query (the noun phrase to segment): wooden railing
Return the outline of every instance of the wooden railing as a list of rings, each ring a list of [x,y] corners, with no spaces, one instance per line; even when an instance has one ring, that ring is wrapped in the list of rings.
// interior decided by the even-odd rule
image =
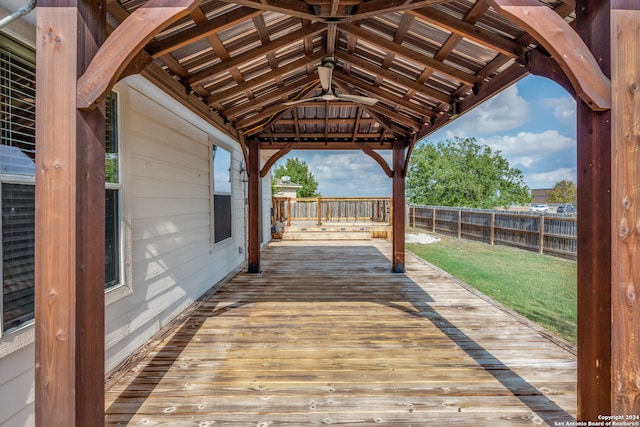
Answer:
[[[547,215],[536,215],[517,212],[478,210],[410,205],[408,210],[409,216],[409,226],[460,238],[480,241],[492,244],[499,244],[511,246],[546,254],[571,259],[576,259],[577,251],[577,222],[575,216]]]
[[[391,199],[387,197],[374,198],[370,197],[339,197],[299,198],[293,199],[289,198],[275,197],[273,201],[274,213],[274,222],[287,222],[287,225],[291,225],[291,221],[317,221],[318,226],[326,222],[366,222],[391,223]]]

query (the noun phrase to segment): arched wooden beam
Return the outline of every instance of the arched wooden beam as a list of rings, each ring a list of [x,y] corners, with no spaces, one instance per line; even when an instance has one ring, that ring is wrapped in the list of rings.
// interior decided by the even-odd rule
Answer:
[[[382,168],[387,176],[391,178],[394,176],[393,172],[386,161],[379,153],[375,152],[372,148],[365,144],[361,144],[360,147],[362,151],[376,161]]]
[[[408,172],[409,164],[411,156],[417,142],[417,133],[412,134],[412,138],[407,150],[404,167],[403,173],[403,177],[407,177],[406,176]]]
[[[590,50],[576,32],[571,28],[569,24],[550,8],[537,0],[487,0],[497,12],[519,25],[535,38],[552,56],[558,63],[569,79],[577,95],[594,111],[603,111],[611,108],[611,82],[603,73]]]
[[[532,75],[541,76],[551,80],[563,87],[573,98],[577,97],[575,89],[565,73],[557,62],[539,49],[534,49],[529,51],[516,61],[520,62]]]
[[[294,143],[288,143],[281,149],[270,158],[268,160],[263,167],[260,173],[260,177],[263,178],[268,174],[270,169],[275,163],[278,160],[292,150]]]
[[[77,109],[90,109],[103,100],[129,64],[149,41],[157,34],[168,26],[192,12],[202,0],[150,0],[148,3],[134,11],[126,20],[115,29],[98,51],[85,72],[78,80],[77,89]]]

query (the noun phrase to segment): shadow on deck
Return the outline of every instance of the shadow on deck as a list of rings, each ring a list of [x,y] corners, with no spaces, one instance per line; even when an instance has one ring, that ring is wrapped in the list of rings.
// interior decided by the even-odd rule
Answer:
[[[206,301],[187,320],[106,392],[107,425],[235,426],[322,425],[490,426],[541,425],[573,420],[576,410],[576,357],[510,315],[479,298],[434,269],[409,255],[406,275],[389,272],[388,241],[272,242],[263,253],[263,274],[239,274]]]

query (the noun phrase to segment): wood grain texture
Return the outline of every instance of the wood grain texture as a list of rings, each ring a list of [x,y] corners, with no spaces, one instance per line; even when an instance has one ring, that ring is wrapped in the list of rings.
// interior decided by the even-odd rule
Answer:
[[[106,392],[107,425],[235,426],[248,425],[388,425],[489,426],[554,425],[554,421],[570,421],[575,413],[575,356],[547,339],[529,325],[474,294],[439,271],[408,254],[405,274],[393,274],[389,268],[391,245],[386,241],[350,242],[283,242],[273,242],[263,251],[260,275],[242,273],[234,277],[149,353],[146,359],[129,371]]]
[[[565,72],[572,83],[578,96],[586,102],[593,110],[605,110],[611,108],[611,87],[609,79],[604,75],[592,53],[568,23],[559,15],[544,4],[536,0],[489,0],[490,4],[501,14],[510,19],[526,30],[549,52]]]
[[[249,181],[248,186],[248,227],[247,231],[248,235],[248,271],[252,273],[260,273],[260,181],[260,152],[258,142],[253,140],[249,142],[249,152],[247,168],[248,177]]]
[[[90,112],[78,112],[75,107],[76,77],[85,69],[105,34],[105,11],[97,2],[51,2],[41,1],[38,10],[36,82],[38,87],[36,128],[38,151],[36,167],[36,238],[38,242],[35,249],[36,303],[36,392],[36,426],[61,426],[103,425],[104,415],[103,383],[104,379],[104,233],[105,220],[104,177],[104,147],[105,125],[104,107]]]
[[[637,43],[640,30],[640,10],[611,10],[611,22],[612,120],[612,136],[613,164],[612,188],[613,244],[612,297],[613,328],[612,337],[612,410],[613,414],[630,415],[640,415],[640,264],[638,260],[640,245],[640,147],[640,74],[638,67],[640,56]]]
[[[392,258],[392,271],[399,273],[404,272],[405,266],[405,173],[404,169],[405,161],[405,147],[403,141],[395,141],[393,151],[392,205]]]
[[[77,107],[81,109],[90,109],[105,98],[124,70],[146,44],[157,34],[169,25],[187,15],[199,4],[201,0],[151,0],[128,16],[125,21],[114,30],[98,51],[88,68],[78,80],[77,95]]]
[[[578,414],[579,420],[596,420],[599,414],[611,414],[611,277],[612,265],[611,174],[611,131],[611,111],[597,112],[581,101],[577,99],[577,188],[578,206],[583,206],[577,219],[578,305]],[[611,45],[608,29],[610,25],[609,0],[582,0],[576,11],[577,31],[598,60],[606,75],[610,76]]]

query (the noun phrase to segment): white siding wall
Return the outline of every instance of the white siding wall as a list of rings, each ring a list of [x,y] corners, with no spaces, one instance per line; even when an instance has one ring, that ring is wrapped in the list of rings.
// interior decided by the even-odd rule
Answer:
[[[34,376],[34,369],[35,345],[32,343],[15,350],[11,348],[17,344],[12,336],[3,338],[0,348],[0,393],[0,427],[12,427],[33,426],[35,421],[34,412],[35,387]],[[30,337],[33,342],[33,327],[30,327],[26,337]],[[15,335],[23,339],[26,335]]]
[[[240,167],[243,157],[239,144],[194,115],[140,76],[132,76],[117,85],[121,101],[121,145],[123,244],[126,255],[123,270],[124,284],[106,294],[106,372],[110,371],[210,288],[246,260],[246,183],[241,181]],[[32,426],[34,422],[34,358],[33,325],[0,340],[0,427]],[[211,166],[209,160],[210,141],[231,152],[232,200],[233,229],[231,238],[214,244],[210,228]],[[270,240],[270,224],[271,186],[268,178],[263,181],[263,220],[264,244]]]
[[[106,309],[106,370],[110,370],[148,339],[206,291],[245,261],[245,185],[241,182],[239,168],[243,153],[238,144],[225,135],[202,122],[139,76],[129,78],[118,86],[121,95],[123,194],[123,211],[126,227],[126,246],[130,248],[130,264],[129,281]],[[232,237],[213,245],[210,229],[211,211],[210,206],[211,184],[210,141],[232,153],[232,206],[233,224]]]

